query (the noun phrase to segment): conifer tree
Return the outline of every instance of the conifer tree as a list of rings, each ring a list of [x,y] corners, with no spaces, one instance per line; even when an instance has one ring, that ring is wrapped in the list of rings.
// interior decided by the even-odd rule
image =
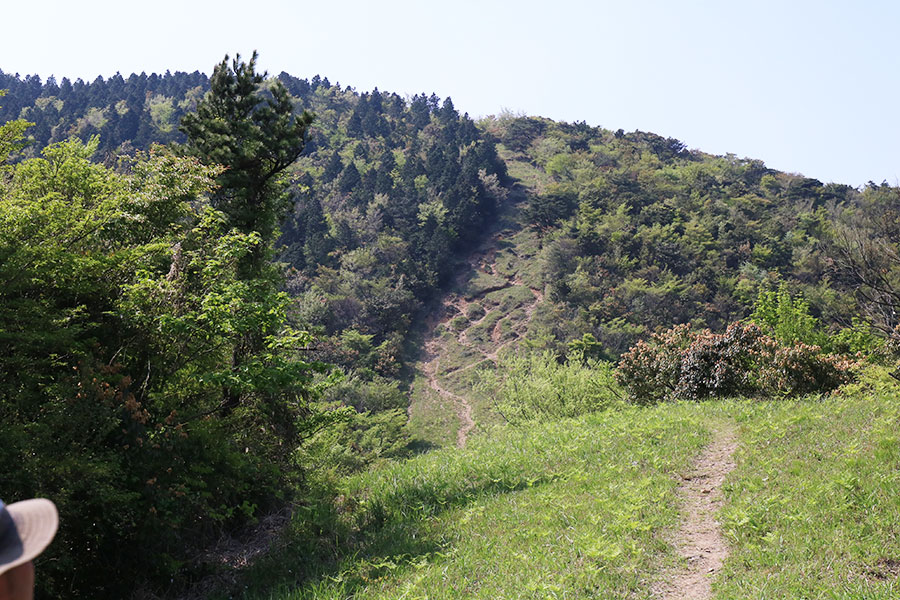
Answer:
[[[216,66],[210,81],[210,91],[197,107],[197,112],[184,116],[180,128],[188,137],[187,150],[207,164],[219,164],[227,168],[217,180],[220,187],[213,199],[215,206],[227,215],[232,226],[245,233],[258,232],[265,243],[274,240],[277,225],[288,206],[283,187],[278,176],[303,153],[307,129],[313,118],[308,111],[296,116],[289,96],[281,81],[266,81],[266,73],[256,73],[257,52],[248,62],[243,62],[238,54],[230,64],[228,56]],[[257,261],[263,259],[257,252]]]
[[[289,202],[280,174],[300,156],[304,148],[307,129],[313,118],[307,111],[295,116],[289,94],[280,81],[266,82],[266,73],[256,73],[257,52],[247,63],[243,62],[238,54],[230,64],[228,56],[216,66],[210,81],[210,90],[197,107],[197,111],[184,117],[179,128],[188,136],[187,151],[208,165],[217,164],[226,168],[217,178],[218,189],[212,196],[212,204],[228,217],[228,226],[244,234],[258,234],[259,241],[237,265],[237,278],[247,281],[262,295],[273,293],[282,279],[271,262],[278,224],[285,215]],[[264,347],[265,331],[249,329],[232,351],[232,369],[236,377],[244,371],[250,359]],[[226,415],[240,403],[243,395],[240,386],[224,385],[222,411]]]

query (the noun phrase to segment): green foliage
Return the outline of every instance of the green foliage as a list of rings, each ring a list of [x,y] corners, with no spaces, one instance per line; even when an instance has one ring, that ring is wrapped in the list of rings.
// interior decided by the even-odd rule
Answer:
[[[853,317],[850,326],[841,329],[829,337],[829,346],[834,352],[847,355],[862,354],[874,357],[884,353],[884,339],[876,334],[875,329],[867,322],[857,317]]]
[[[160,95],[156,95],[148,100],[148,107],[154,126],[164,133],[172,131],[175,127],[175,123],[173,122],[174,110],[173,102],[172,98]],[[99,130],[105,122],[95,124]]]
[[[581,415],[614,406],[621,397],[611,364],[590,358],[580,353],[571,355],[568,361],[561,363],[551,353],[505,354],[494,369],[479,371],[478,389],[494,399],[495,408],[508,422],[516,424],[536,420],[548,420]]]
[[[768,291],[760,290],[753,312],[750,317],[751,321],[757,324],[764,333],[773,337],[783,344],[792,344],[796,342],[801,342],[810,345],[827,346],[827,335],[822,329],[817,319],[809,314],[809,304],[800,296],[792,297],[786,286],[783,282],[776,291]]]
[[[6,122],[0,126],[0,175],[8,169],[7,164],[11,156],[26,146],[27,142],[24,138],[24,133],[28,128],[34,124],[22,119],[18,119]],[[0,98],[6,95],[6,90],[0,89]]]
[[[860,384],[851,384],[844,394],[794,401],[739,403],[728,409],[739,421],[741,443],[736,455],[737,467],[724,487],[726,499],[720,518],[731,553],[715,585],[717,598],[746,599],[748,590],[765,590],[765,597],[854,598],[886,599],[896,597],[896,558],[900,553],[900,545],[893,533],[900,525],[900,476],[900,446],[897,435],[896,383],[881,369],[864,372]]]
[[[598,360],[602,358],[604,353],[603,345],[590,333],[586,333],[579,339],[572,340],[568,343],[568,347],[571,353],[584,359],[591,359]]]
[[[900,225],[900,212],[898,208],[898,187],[871,184],[863,190],[861,199],[857,204],[842,207],[833,226],[834,234],[827,239],[827,250],[833,262],[836,280],[851,290],[860,308],[860,317],[883,337],[892,337],[900,322],[900,301],[900,247],[898,243],[897,232]]]
[[[43,82],[36,76],[21,77],[0,73],[0,88],[9,88],[8,103],[0,108],[0,123],[23,117],[34,124],[28,131],[30,145],[25,154],[34,157],[47,145],[62,142],[74,134],[85,142],[95,135],[101,135],[99,153],[106,156],[149,149],[151,143],[167,143],[184,141],[176,127],[182,116],[196,105],[198,98],[209,84],[208,76],[196,71],[192,73],[176,72],[162,75],[132,74],[126,79],[118,74],[108,79],[99,77],[88,83],[78,80],[72,82],[64,77],[59,83],[52,77]]]
[[[703,437],[696,415],[683,406],[612,411],[560,423],[556,419],[618,406],[618,385],[607,363],[649,333],[688,321],[724,334],[681,325],[639,343],[623,356],[616,375],[635,403],[741,395],[789,396],[834,388],[850,379],[848,364],[820,351],[871,352],[896,327],[896,188],[878,185],[858,190],[773,171],[758,161],[705,155],[669,138],[505,115],[476,126],[446,99],[351,90],[281,74],[275,82],[255,72],[255,57],[218,64],[205,98],[206,76],[182,74],[45,85],[0,74],[0,86],[12,89],[2,112],[32,120],[33,149],[25,147],[23,119],[0,126],[0,407],[4,500],[44,494],[57,499],[67,523],[41,572],[44,594],[122,595],[148,571],[164,583],[187,572],[198,547],[287,497],[293,485],[341,485],[339,500],[304,497],[296,527],[304,532],[285,562],[324,576],[297,597],[448,595],[448,568],[465,596],[639,594],[665,517],[672,510],[670,471],[685,465]],[[506,165],[498,159],[494,139],[529,189],[524,215],[541,262],[541,278],[508,268],[547,297],[531,321],[533,346],[572,353],[564,363],[555,354],[504,356],[494,371],[481,371],[479,388],[519,430],[500,431],[461,453],[440,453],[399,464],[386,463],[409,453],[405,391],[396,383],[414,314],[452,278],[458,254],[471,249],[507,194]],[[726,522],[744,566],[757,572],[732,579],[761,588],[771,580],[794,596],[819,587],[807,577],[775,573],[780,541],[797,520],[863,522],[874,539],[889,539],[892,524],[873,517],[893,494],[889,473],[895,452],[884,402],[862,403],[859,410],[830,398],[820,403],[740,408],[726,402],[702,411],[739,411],[753,461],[767,463],[766,448],[789,448],[792,461],[822,459],[835,484],[817,483],[808,491],[817,513],[794,515],[796,499],[774,483],[786,466],[744,478]],[[467,283],[462,293],[479,301],[450,323],[477,340],[509,326],[501,314],[534,299],[524,284],[504,301],[493,299],[508,280],[501,258]],[[877,417],[865,461],[838,465],[809,438],[819,422],[862,424],[867,409]],[[192,159],[159,152],[124,163],[125,175],[90,162],[91,154],[181,138],[172,125],[196,105],[199,112],[182,120]],[[850,552],[809,572],[839,567],[859,580],[893,565],[857,537],[833,533]],[[279,270],[269,262],[284,212],[281,258],[293,268],[284,294]],[[87,141],[48,146],[40,159],[34,153],[75,130]],[[338,363],[346,375],[338,384],[316,359]],[[797,538],[792,560],[802,565],[802,540]],[[371,464],[380,469],[336,483]],[[757,326],[733,322],[750,314]],[[322,334],[312,345],[307,325]],[[502,306],[484,319],[490,301]],[[825,443],[840,449],[841,435]]]
[[[881,345],[881,341],[870,324],[855,316],[851,318],[851,325],[837,330],[832,333],[823,328],[819,320],[809,314],[809,304],[801,295],[793,297],[783,282],[776,291],[760,291],[750,320],[759,326],[764,333],[774,338],[784,346],[799,343],[811,346],[818,346],[827,351],[848,355],[860,353],[871,356],[876,355]]]
[[[541,230],[553,227],[561,220],[570,217],[578,205],[577,194],[574,189],[557,185],[540,195],[533,196],[526,210],[525,215],[530,225],[534,228]]]
[[[213,196],[213,205],[228,216],[230,225],[244,232],[258,231],[266,241],[273,235],[276,225],[287,207],[276,177],[298,158],[304,147],[307,128],[312,121],[312,115],[306,111],[295,117],[292,103],[284,86],[276,80],[263,91],[266,73],[258,74],[255,69],[257,55],[255,51],[249,62],[242,62],[238,54],[229,66],[228,56],[215,67],[210,83],[210,91],[197,106],[196,113],[189,113],[182,119],[180,130],[188,136],[187,151],[199,157],[206,164],[222,165],[226,168],[217,178],[219,187]]]
[[[340,422],[317,433],[305,443],[297,459],[300,465],[314,464],[319,465],[315,477],[320,480],[337,480],[342,476],[358,472],[371,465],[387,459],[404,457],[408,455],[409,438],[406,429],[408,396],[399,389],[399,383],[379,376],[368,378],[355,373],[328,388],[322,396],[320,410],[343,411],[344,418]]]
[[[99,142],[95,139],[86,145],[76,140],[46,148],[43,156],[17,164],[11,180],[0,187],[0,294],[0,413],[4,491],[7,502],[38,495],[55,499],[65,523],[41,570],[40,588],[48,597],[82,593],[117,598],[145,579],[167,582],[189,568],[187,561],[225,529],[245,523],[291,489],[303,472],[291,468],[299,441],[333,419],[315,412],[311,400],[317,392],[313,374],[323,368],[298,356],[311,337],[287,326],[288,295],[277,292],[271,271],[258,278],[239,277],[239,262],[262,243],[258,234],[232,230],[225,215],[209,207],[206,198],[220,169],[159,152],[133,163],[127,176],[89,161]],[[238,364],[232,359],[250,338],[259,344]],[[224,389],[236,392],[240,402],[230,405]]]
[[[722,334],[715,334],[708,330],[693,332],[688,324],[677,326],[661,334],[653,334],[649,342],[640,341],[621,358],[616,370],[616,378],[627,390],[632,402],[640,404],[650,404],[665,400],[694,400],[710,397],[750,396],[759,395],[794,396],[820,391],[829,391],[851,379],[850,364],[832,355],[824,354],[819,347],[802,343],[782,344],[765,334],[754,324],[734,323]]]
[[[538,315],[535,326],[553,334],[558,345],[589,331],[605,348],[607,356],[614,358],[651,332],[688,322],[722,332],[731,322],[749,317],[758,296],[782,282],[806,300],[792,301],[791,308],[817,316],[818,324],[807,320],[789,324],[805,331],[783,332],[811,344],[822,344],[816,335],[851,321],[865,301],[850,272],[835,278],[843,264],[866,265],[859,251],[867,248],[868,264],[892,265],[896,251],[877,253],[875,245],[855,243],[878,228],[867,224],[846,248],[849,258],[841,262],[833,244],[838,214],[860,212],[859,207],[871,201],[891,219],[892,187],[882,191],[882,200],[866,199],[874,194],[770,170],[759,161],[687,151],[682,143],[644,132],[613,132],[576,123],[562,123],[504,115],[486,122],[485,127],[516,152],[507,154],[510,169],[528,186],[527,225],[539,232],[543,241],[543,283],[549,288],[549,308]]]
[[[313,89],[309,83],[283,74],[280,78],[300,108],[313,110],[318,118],[310,128],[310,144],[291,170],[294,210],[284,223],[280,258],[293,268],[288,289],[300,299],[297,319],[328,336],[328,343],[319,344],[320,358],[358,372],[369,369],[387,377],[401,374],[405,355],[402,351],[417,312],[450,282],[460,254],[476,243],[506,194],[506,175],[491,140],[476,129],[473,122],[432,97],[415,96],[407,102],[395,94],[374,91],[360,94],[350,89],[320,85]],[[373,362],[367,353],[344,347],[348,330],[370,338],[371,348],[380,357]],[[485,281],[473,282],[473,287],[497,285],[503,281],[486,275]]]
[[[331,337],[318,359],[340,359],[346,354],[337,348],[342,330],[353,329],[373,337],[373,346],[383,348],[382,373],[398,373],[402,366],[400,351],[414,314],[450,279],[457,256],[475,242],[507,193],[505,165],[498,159],[492,139],[478,130],[472,120],[435,96],[416,96],[409,100],[377,90],[363,93],[333,85],[325,78],[299,79],[284,73],[273,79],[256,72],[255,57],[243,62],[240,57],[217,64],[211,80],[198,72],[99,78],[89,83],[21,78],[0,73],[0,87],[11,88],[0,109],[0,120],[25,116],[36,125],[29,130],[35,151],[76,131],[83,140],[101,134],[97,152],[105,158],[119,149],[130,153],[156,142],[188,141],[186,153],[228,168],[215,176],[219,186],[211,195],[213,206],[225,213],[231,226],[261,234],[261,241],[246,258],[241,268],[259,275],[269,261],[268,244],[282,230],[278,258],[292,267],[288,291],[299,298],[302,309],[295,312],[296,322]],[[357,260],[362,254],[372,259],[364,264]],[[313,125],[307,110],[318,115]]]

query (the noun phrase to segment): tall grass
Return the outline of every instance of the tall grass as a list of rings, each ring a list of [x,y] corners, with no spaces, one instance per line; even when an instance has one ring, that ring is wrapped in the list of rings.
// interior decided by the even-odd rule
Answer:
[[[612,365],[603,361],[589,360],[585,361],[579,356],[571,356],[566,362],[559,362],[551,352],[524,354],[507,353],[501,357],[495,368],[479,370],[476,389],[483,394],[494,398],[495,408],[508,422],[514,423],[576,416],[622,404],[620,400],[623,394],[614,377]]]

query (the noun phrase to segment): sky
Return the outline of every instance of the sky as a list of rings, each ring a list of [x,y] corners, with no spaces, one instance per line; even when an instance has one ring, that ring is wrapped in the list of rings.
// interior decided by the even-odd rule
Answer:
[[[0,71],[85,80],[135,72],[200,71],[208,73],[226,55],[259,53],[258,66],[274,75],[284,71],[305,79],[317,74],[361,92],[376,89],[406,95],[425,93],[451,97],[456,108],[475,118],[507,111],[630,131],[637,129],[675,138],[701,151],[763,160],[768,167],[858,187],[870,181],[900,184],[900,3],[891,1],[697,0],[479,0],[336,0],[172,1],[43,0],[36,3],[5,1],[0,39]]]

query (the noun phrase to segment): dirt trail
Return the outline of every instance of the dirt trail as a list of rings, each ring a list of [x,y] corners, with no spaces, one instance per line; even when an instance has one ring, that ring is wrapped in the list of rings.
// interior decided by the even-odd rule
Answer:
[[[711,598],[711,580],[720,569],[729,552],[716,515],[723,504],[722,483],[735,466],[733,455],[738,443],[734,426],[722,424],[715,432],[715,439],[703,452],[688,475],[683,476],[677,492],[682,504],[682,522],[673,540],[680,554],[686,561],[686,565],[679,569],[666,573],[663,579],[655,588],[656,596],[662,600],[701,600]]]
[[[460,422],[460,427],[457,433],[457,447],[463,447],[475,425],[472,404],[466,397],[448,390],[440,380],[453,373],[459,373],[480,365],[486,360],[496,361],[500,351],[521,339],[526,332],[536,308],[543,299],[542,289],[529,288],[535,300],[524,307],[524,317],[507,323],[510,329],[504,342],[503,322],[507,315],[502,315],[491,329],[487,340],[479,340],[469,334],[490,318],[496,318],[495,313],[502,309],[483,301],[487,294],[519,286],[527,287],[517,275],[504,275],[498,271],[496,255],[504,233],[498,232],[493,235],[465,260],[466,267],[458,274],[456,288],[463,289],[471,276],[481,273],[496,277],[501,281],[497,284],[483,289],[473,296],[455,292],[449,293],[443,298],[440,306],[426,323],[426,330],[424,343],[425,351],[420,367],[428,387],[442,400],[453,404]],[[461,315],[467,318],[469,310],[474,304],[480,307],[485,313],[476,319],[467,321],[465,327],[455,333],[456,340],[463,348],[473,351],[477,358],[470,363],[447,370],[441,371],[441,359],[448,351],[446,342],[441,337],[441,330],[449,330],[451,321]]]
[[[456,405],[456,411],[461,424],[457,434],[457,447],[463,447],[467,440],[468,435],[475,425],[472,415],[472,407],[466,399],[442,387],[438,380],[438,375],[440,359],[440,345],[436,339],[432,338],[425,343],[426,359],[423,365],[423,370],[429,387],[438,394],[442,400],[448,400]]]

